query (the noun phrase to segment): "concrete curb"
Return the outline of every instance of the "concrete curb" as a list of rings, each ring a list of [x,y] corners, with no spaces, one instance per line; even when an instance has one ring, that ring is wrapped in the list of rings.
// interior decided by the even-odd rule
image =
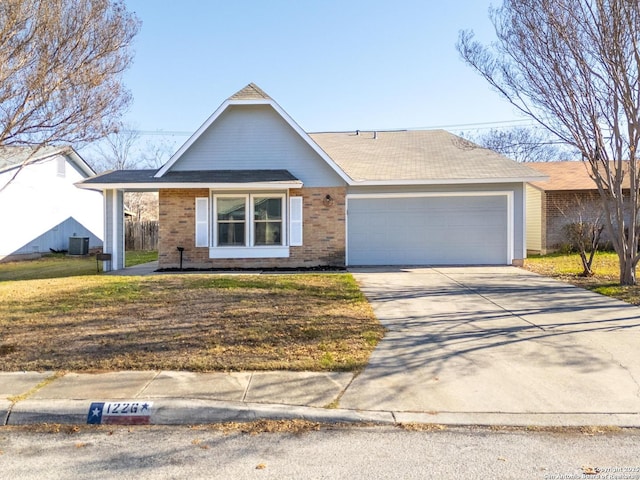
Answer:
[[[154,399],[150,423],[154,425],[182,425],[236,422],[249,422],[261,419],[278,420],[300,419],[323,423],[361,423],[394,424],[395,420],[392,412],[364,412],[351,410],[271,404],[258,404],[192,399]],[[88,400],[25,400],[14,405],[5,417],[4,425],[63,424],[79,425],[87,423],[87,418],[92,401]]]
[[[394,412],[397,423],[408,424],[412,423],[423,424],[437,424],[453,426],[463,426],[472,425],[476,426],[535,427],[589,427],[594,426],[603,427],[608,426],[624,428],[640,428],[640,413],[516,413],[452,412],[433,413],[405,412]]]
[[[9,413],[12,405],[12,402],[5,400],[0,399],[0,419],[1,425],[6,425],[8,420]]]
[[[475,412],[445,412],[437,413],[415,412],[365,411],[343,409],[334,409],[276,404],[262,404],[196,399],[153,399],[153,407],[149,424],[154,425],[187,425],[235,422],[243,423],[259,420],[304,420],[328,424],[347,423],[369,423],[382,425],[413,424],[434,424],[450,426],[538,427],[605,427],[640,428],[640,413],[497,413]],[[64,424],[77,425],[87,424],[87,418],[92,400],[34,400],[21,401],[12,406],[0,405],[4,425]]]

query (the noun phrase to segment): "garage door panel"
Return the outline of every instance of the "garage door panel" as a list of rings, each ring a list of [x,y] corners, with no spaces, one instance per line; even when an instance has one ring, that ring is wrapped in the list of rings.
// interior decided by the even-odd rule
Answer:
[[[449,264],[505,264],[508,258],[507,223],[507,199],[505,195],[497,196],[377,198],[350,198],[348,206],[348,261],[350,265]]]

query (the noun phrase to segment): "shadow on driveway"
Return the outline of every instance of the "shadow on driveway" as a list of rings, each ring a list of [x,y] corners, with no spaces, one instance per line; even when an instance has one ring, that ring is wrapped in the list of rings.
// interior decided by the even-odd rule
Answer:
[[[380,270],[372,271],[364,269],[352,271],[383,325],[388,328],[387,334],[371,357],[369,366],[356,378],[342,398],[341,406],[345,408],[405,411],[534,413],[640,413],[640,356],[636,354],[640,339],[640,308],[569,285],[512,267],[447,267]]]

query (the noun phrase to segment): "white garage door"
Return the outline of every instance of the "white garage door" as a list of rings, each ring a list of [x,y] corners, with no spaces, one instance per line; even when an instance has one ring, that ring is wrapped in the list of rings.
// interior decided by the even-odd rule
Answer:
[[[361,198],[349,196],[347,208],[347,261],[349,265],[442,265],[505,264],[510,262],[509,247],[508,197],[504,195],[476,196],[444,196]]]

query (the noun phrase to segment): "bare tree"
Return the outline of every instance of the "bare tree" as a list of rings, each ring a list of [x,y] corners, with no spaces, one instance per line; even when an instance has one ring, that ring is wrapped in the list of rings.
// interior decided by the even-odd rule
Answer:
[[[158,192],[125,192],[124,197],[126,209],[134,216],[130,219],[135,222],[152,221],[157,221],[159,216],[158,196]]]
[[[571,247],[576,249],[580,256],[583,270],[582,276],[588,277],[594,274],[592,266],[595,255],[599,247],[604,225],[604,210],[600,204],[593,205],[596,198],[591,196],[587,197],[575,194],[570,202],[555,202],[554,206],[562,215],[566,221],[562,228],[563,232],[568,240]]]
[[[175,142],[165,137],[157,138],[152,141],[141,142],[142,133],[131,125],[121,124],[117,129],[95,144],[88,148],[85,154],[89,162],[96,171],[101,172],[109,170],[122,170],[142,168],[157,169],[170,157],[175,147]]]
[[[485,148],[493,150],[518,162],[543,162],[572,159],[572,152],[560,145],[551,138],[546,131],[542,131],[530,128],[516,127],[517,128],[501,129],[494,128],[484,133],[475,135],[462,133],[461,136]]]
[[[1,0],[0,5],[0,146],[31,146],[34,152],[41,146],[62,143],[79,144],[100,138],[113,129],[117,118],[130,101],[130,95],[121,82],[121,74],[130,64],[132,57],[130,46],[139,29],[139,19],[127,11],[122,0]]]
[[[137,167],[137,157],[134,148],[139,140],[140,136],[139,132],[128,125],[120,125],[118,129],[105,136],[95,147],[95,153],[91,155],[94,159],[91,162],[94,169],[99,172],[110,170],[119,170],[132,169]]]
[[[561,140],[577,149],[588,166],[603,201],[607,231],[619,258],[621,285],[636,284],[636,266],[640,258],[638,251],[639,173],[636,152],[640,138],[640,90],[638,81],[640,70],[640,6],[637,0],[505,0],[500,8],[489,10],[496,32],[498,42],[488,47],[476,41],[470,31],[460,32],[457,48],[465,62],[474,68],[509,102]],[[625,205],[630,213],[625,217]]]
[[[169,159],[175,150],[176,145],[176,141],[167,136],[163,137],[157,138],[152,141],[147,141],[145,147],[142,149],[141,154],[140,164],[143,168],[158,169]]]
[[[156,148],[148,144],[146,149],[141,149],[140,144],[141,133],[130,125],[122,124],[118,129],[104,138],[99,142],[91,147],[86,154],[89,162],[97,172],[112,170],[126,170],[139,168],[146,165],[149,157],[156,153]],[[130,215],[133,222],[154,221],[158,219],[158,192],[129,192],[124,193],[125,208]]]

